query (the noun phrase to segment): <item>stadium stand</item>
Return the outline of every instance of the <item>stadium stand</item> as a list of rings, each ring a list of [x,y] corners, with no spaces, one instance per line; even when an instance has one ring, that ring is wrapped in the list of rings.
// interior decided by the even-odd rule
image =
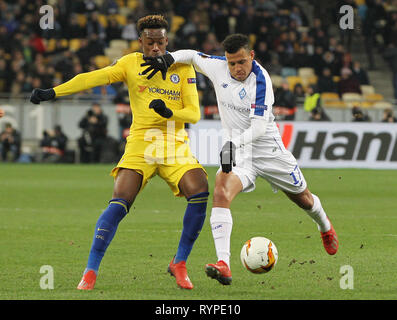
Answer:
[[[368,74],[368,83],[359,83],[360,94],[345,93],[342,97],[334,92],[321,92],[323,108],[340,109],[350,113],[349,108],[356,104],[369,110],[377,110],[396,106],[390,68],[380,55],[384,49],[392,45],[397,38],[397,0],[366,1],[358,0],[348,2],[355,7],[355,29],[349,33],[342,32],[338,25],[338,9],[343,1],[303,0],[242,0],[214,1],[156,0],[152,1],[128,0],[24,1],[0,0],[0,104],[19,97],[25,99],[36,85],[51,87],[68,80],[80,72],[86,72],[107,66],[122,55],[140,50],[135,23],[139,17],[149,13],[161,13],[168,19],[170,26],[168,51],[191,48],[215,55],[223,55],[221,42],[228,33],[237,32],[247,34],[253,47],[258,51],[256,58],[269,71],[275,90],[287,81],[291,91],[295,91],[297,84],[302,86],[304,95],[308,87],[317,84],[324,68],[329,68],[335,86],[341,81],[341,70],[352,70],[352,77],[359,77],[353,72],[355,62],[360,61],[363,72]],[[50,4],[54,9],[54,29],[40,29],[39,5]],[[113,91],[120,100],[126,99],[125,87],[118,85],[111,90],[92,90],[79,95],[98,100]],[[201,81],[198,85],[203,110],[212,115],[216,113],[213,102],[206,103],[206,98],[212,89],[207,81]],[[362,40],[361,30],[369,25],[373,27],[375,37]],[[303,109],[304,96],[297,97],[298,116],[294,120],[308,120],[299,116],[299,112]],[[368,10],[375,10],[376,14],[369,19]],[[376,70],[372,70],[371,61],[377,61]],[[260,53],[259,48],[266,48]]]

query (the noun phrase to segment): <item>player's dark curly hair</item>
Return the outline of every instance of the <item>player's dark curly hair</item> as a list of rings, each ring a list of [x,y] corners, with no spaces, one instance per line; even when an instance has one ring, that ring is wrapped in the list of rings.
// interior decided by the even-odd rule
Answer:
[[[137,29],[140,35],[144,29],[156,29],[161,28],[159,29],[165,28],[167,31],[169,26],[167,20],[161,15],[149,15],[139,19],[137,23]]]
[[[224,49],[227,53],[231,53],[231,54],[235,53],[241,49],[242,48],[249,49],[249,40],[248,36],[241,34],[234,34],[227,36],[222,43]]]

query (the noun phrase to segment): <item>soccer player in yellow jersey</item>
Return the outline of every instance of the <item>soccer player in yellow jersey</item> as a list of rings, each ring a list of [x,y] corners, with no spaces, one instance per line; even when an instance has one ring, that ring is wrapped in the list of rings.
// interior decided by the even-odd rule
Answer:
[[[119,59],[110,66],[90,72],[79,74],[69,81],[52,89],[34,89],[31,98],[32,104],[71,94],[91,88],[121,81],[127,83],[133,119],[124,154],[111,174],[115,178],[113,195],[107,208],[98,219],[86,269],[77,289],[90,290],[94,288],[100,263],[108,246],[113,238],[119,223],[128,212],[137,195],[144,187],[150,178],[157,174],[167,182],[175,196],[184,196],[188,202],[183,221],[183,228],[178,248],[168,267],[168,272],[175,277],[178,287],[192,290],[193,286],[187,274],[186,262],[205,220],[208,195],[208,184],[206,172],[191,153],[187,143],[187,135],[184,129],[185,123],[196,123],[200,118],[200,110],[194,68],[185,64],[174,64],[166,73],[158,74],[149,80],[141,72],[145,69],[143,57],[159,57],[166,54],[168,22],[160,15],[150,15],[140,19],[136,25],[140,34],[139,40],[143,53],[131,53]]]

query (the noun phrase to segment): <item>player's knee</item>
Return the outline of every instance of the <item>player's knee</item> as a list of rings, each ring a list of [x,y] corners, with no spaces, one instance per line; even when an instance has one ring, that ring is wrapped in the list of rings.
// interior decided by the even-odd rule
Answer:
[[[189,179],[180,184],[179,187],[181,191],[186,198],[190,198],[195,195],[198,194],[208,192],[209,188],[208,185],[208,181],[206,176],[203,172],[203,175],[199,175],[196,179],[193,180]]]
[[[213,201],[213,205],[215,206],[226,207],[230,207],[229,206],[232,200],[229,193],[228,193],[227,189],[222,186],[219,186],[214,189]]]

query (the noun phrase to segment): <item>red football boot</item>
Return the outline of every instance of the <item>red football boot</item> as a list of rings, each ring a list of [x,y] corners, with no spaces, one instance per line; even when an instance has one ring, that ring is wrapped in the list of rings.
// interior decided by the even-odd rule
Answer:
[[[337,235],[330,221],[331,228],[329,231],[325,232],[321,232],[321,235],[324,247],[328,254],[332,255],[336,254],[337,251],[339,246],[339,243]]]
[[[226,285],[230,285],[232,281],[232,276],[231,271],[227,264],[222,260],[221,260],[214,264],[207,264],[205,267],[205,271],[208,277],[218,280],[221,284]]]
[[[183,289],[193,289],[193,285],[189,278],[187,274],[186,263],[185,261],[181,261],[177,263],[174,263],[174,258],[173,258],[170,263],[168,267],[168,272],[173,276],[176,278],[176,282],[179,287]]]
[[[93,290],[95,285],[96,279],[96,273],[92,270],[88,270],[83,276],[80,282],[77,287],[77,289],[82,290]]]

